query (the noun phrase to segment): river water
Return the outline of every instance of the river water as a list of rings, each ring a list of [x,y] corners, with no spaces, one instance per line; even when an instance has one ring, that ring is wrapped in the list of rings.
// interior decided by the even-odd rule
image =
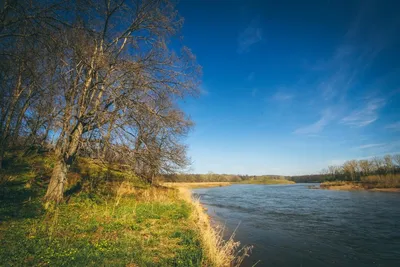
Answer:
[[[292,185],[236,185],[192,190],[200,196],[200,201],[208,208],[208,212],[212,219],[226,225],[225,237],[229,236],[237,226],[236,239],[243,244],[255,245],[252,254],[244,263],[243,266],[277,266],[281,267],[288,266],[391,266],[400,267],[400,193],[357,191],[339,191],[315,189],[307,189],[311,184],[296,184]]]

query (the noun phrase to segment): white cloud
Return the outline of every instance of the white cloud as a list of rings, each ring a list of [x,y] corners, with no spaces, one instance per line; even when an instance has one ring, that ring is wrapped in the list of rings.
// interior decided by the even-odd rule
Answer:
[[[371,99],[366,105],[366,106],[360,109],[354,111],[349,115],[343,118],[341,121],[342,124],[348,125],[356,127],[363,127],[368,125],[372,123],[378,119],[378,113],[379,109],[383,107],[385,104],[385,100],[381,99]]]
[[[396,131],[400,131],[400,121],[393,123],[386,126],[385,128],[391,130]]]
[[[248,27],[241,32],[239,33],[238,40],[238,45],[237,52],[241,54],[242,53],[246,53],[250,51],[250,47],[255,44],[261,41],[263,37],[262,29],[259,25],[259,18],[254,18],[251,22]]]
[[[205,85],[201,85],[199,89],[201,95],[205,96],[209,95],[209,91],[207,89]]]
[[[294,131],[295,134],[305,134],[311,136],[314,134],[321,132],[325,127],[325,126],[329,124],[329,123],[334,117],[332,113],[329,109],[328,109],[324,111],[320,119],[314,123],[306,126],[302,127],[299,128]]]
[[[369,5],[364,3],[349,26],[347,33],[336,48],[334,52],[330,57],[318,60],[315,64],[310,64],[309,68],[314,73],[318,73],[319,80],[316,82],[318,91],[322,99],[326,101],[334,100],[338,102],[344,103],[347,97],[347,92],[355,87],[359,82],[360,78],[363,79],[366,71],[370,69],[384,48],[393,44],[391,31],[398,27],[390,24],[385,25],[383,24],[372,29],[370,27],[370,13],[365,13],[364,7]],[[367,87],[362,89],[367,92]],[[368,31],[368,35],[364,34]],[[362,42],[355,40],[363,40]]]
[[[272,97],[273,100],[279,101],[283,101],[292,100],[290,99],[294,98],[294,94],[287,93],[281,92],[276,92]]]
[[[373,144],[367,144],[356,147],[358,149],[367,149],[372,148],[385,146],[385,143],[377,143]]]

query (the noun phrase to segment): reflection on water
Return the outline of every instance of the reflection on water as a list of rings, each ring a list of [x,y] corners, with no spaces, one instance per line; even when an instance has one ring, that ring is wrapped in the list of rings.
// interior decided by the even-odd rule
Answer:
[[[194,190],[200,197],[201,202],[207,207],[212,218],[225,224],[227,229],[227,235],[240,224],[235,238],[243,244],[251,244],[255,247],[251,257],[245,262],[244,266],[251,266],[259,260],[258,266],[396,266],[400,266],[400,193],[371,192],[363,191],[336,191],[308,189],[309,184],[296,184],[294,185],[235,185],[228,187],[211,188]]]

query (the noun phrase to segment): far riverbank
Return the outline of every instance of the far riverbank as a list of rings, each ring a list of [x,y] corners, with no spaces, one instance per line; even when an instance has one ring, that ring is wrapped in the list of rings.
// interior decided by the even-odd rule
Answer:
[[[369,191],[390,192],[400,192],[400,188],[396,187],[373,187],[375,186],[370,184],[359,182],[337,181],[333,182],[327,182],[321,183],[319,187],[315,187],[317,188],[331,190],[338,190],[353,191],[360,190]]]

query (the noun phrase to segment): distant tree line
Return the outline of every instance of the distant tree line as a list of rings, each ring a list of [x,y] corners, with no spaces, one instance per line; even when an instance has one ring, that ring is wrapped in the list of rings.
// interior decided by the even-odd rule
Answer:
[[[283,179],[286,177],[275,175],[257,175],[259,176],[251,175],[243,175],[221,174],[210,173],[204,174],[169,174],[161,175],[157,177],[158,181],[163,182],[243,182],[252,180],[275,179]]]
[[[309,175],[305,175],[291,176],[286,179],[293,181],[297,183],[320,183],[329,180],[330,177],[326,174],[313,174]]]
[[[60,0],[39,1],[21,0],[7,0],[0,3],[0,172],[3,167],[3,160],[7,153],[16,149],[30,150],[41,149],[53,151],[56,158],[45,200],[58,202],[62,200],[69,169],[77,156],[91,157],[105,164],[118,164],[133,169],[136,174],[150,181],[159,173],[169,173],[184,169],[189,162],[186,156],[186,147],[181,141],[193,124],[177,105],[178,100],[198,93],[201,70],[190,50],[182,45],[179,34],[183,21],[176,11],[175,2],[167,0],[129,0],[82,1]]]
[[[336,181],[361,181],[362,177],[373,176],[384,177],[388,175],[393,175],[400,174],[400,154],[395,155],[387,155],[383,157],[375,157],[371,159],[357,160],[350,160],[345,162],[341,165],[332,165],[321,171],[321,173],[312,175],[291,176],[289,179],[298,182],[313,182]]]
[[[359,160],[352,160],[344,162],[342,165],[332,165],[322,171],[322,173],[326,175],[328,179],[333,181],[337,180],[350,181],[360,181],[362,177],[373,175],[381,176],[399,174],[400,172],[400,154],[395,155],[386,155],[383,157],[376,157],[371,159]]]

